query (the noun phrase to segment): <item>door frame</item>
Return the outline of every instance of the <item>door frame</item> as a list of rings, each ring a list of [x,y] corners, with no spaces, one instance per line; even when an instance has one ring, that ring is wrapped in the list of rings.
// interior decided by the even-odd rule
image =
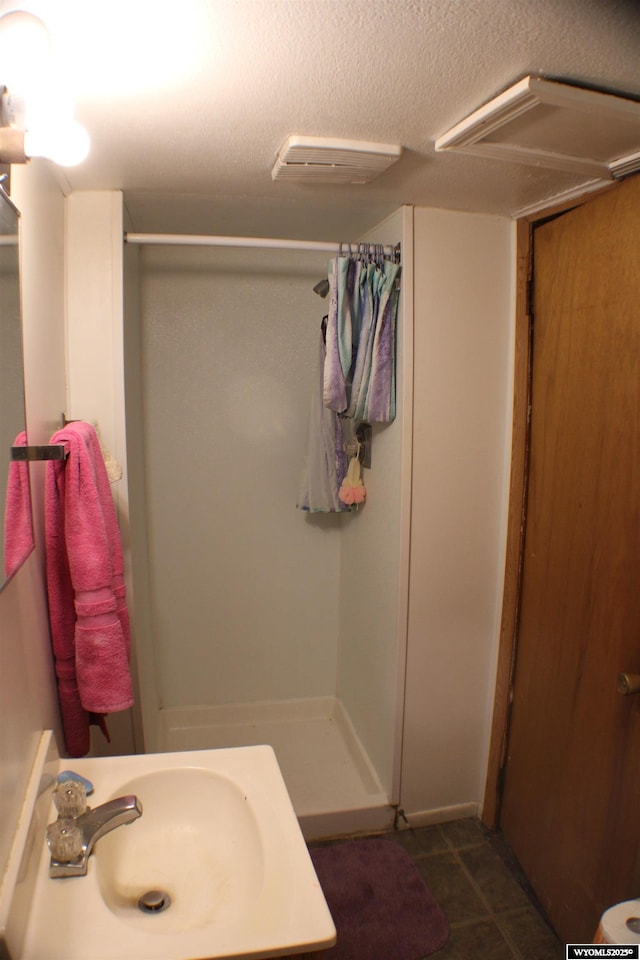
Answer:
[[[512,690],[517,654],[523,548],[527,503],[528,456],[531,412],[532,334],[531,294],[533,281],[533,231],[538,224],[594,199],[605,190],[616,189],[621,180],[607,185],[601,190],[561,204],[552,205],[528,217],[519,219],[516,224],[515,329],[512,443],[502,610],[496,670],[496,682],[486,782],[481,821],[491,830],[499,825],[502,788],[506,764],[510,721]]]

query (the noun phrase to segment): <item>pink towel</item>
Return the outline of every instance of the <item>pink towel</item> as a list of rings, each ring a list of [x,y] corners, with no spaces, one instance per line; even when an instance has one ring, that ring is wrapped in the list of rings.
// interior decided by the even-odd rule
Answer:
[[[123,572],[123,560],[116,515],[106,470],[94,427],[77,420],[54,434],[50,443],[64,443],[68,454],[66,461],[48,461],[47,466],[45,496],[45,522],[48,596],[53,650],[66,746],[70,756],[83,756],[90,748],[89,723],[104,721],[104,714],[126,709],[134,703],[129,664],[130,638]]]
[[[4,573],[7,578],[16,571],[34,547],[28,465],[27,461],[11,461],[9,469],[6,498],[4,540]],[[14,446],[26,446],[26,432],[20,432],[14,442]]]

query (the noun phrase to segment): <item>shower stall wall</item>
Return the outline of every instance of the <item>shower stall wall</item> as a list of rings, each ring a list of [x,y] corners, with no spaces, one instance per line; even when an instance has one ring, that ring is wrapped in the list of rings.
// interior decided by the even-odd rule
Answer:
[[[149,668],[139,672],[147,750],[192,749],[268,742],[273,744],[306,836],[387,826],[398,801],[407,612],[411,390],[411,210],[403,209],[361,239],[402,245],[403,271],[398,326],[398,414],[393,424],[373,426],[372,469],[363,471],[368,501],[358,512],[342,515],[308,515],[294,508],[303,461],[320,323],[328,305],[314,294],[313,285],[326,274],[328,254],[319,252],[147,246],[126,252],[125,273],[126,408],[136,644]]]

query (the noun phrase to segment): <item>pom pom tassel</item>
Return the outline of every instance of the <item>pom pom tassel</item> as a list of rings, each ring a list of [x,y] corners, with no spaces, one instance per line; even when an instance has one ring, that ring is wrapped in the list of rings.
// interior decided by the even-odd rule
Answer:
[[[366,489],[362,481],[360,460],[356,457],[352,457],[349,463],[348,470],[339,491],[339,497],[341,501],[347,505],[358,505],[364,502],[366,498]]]

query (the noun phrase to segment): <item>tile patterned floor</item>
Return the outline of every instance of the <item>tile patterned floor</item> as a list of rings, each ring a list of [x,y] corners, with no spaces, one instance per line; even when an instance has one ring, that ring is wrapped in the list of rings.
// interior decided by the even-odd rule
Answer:
[[[388,833],[386,837],[401,844],[413,858],[427,885],[447,915],[451,930],[448,944],[432,956],[433,960],[558,960],[565,956],[565,949],[539,912],[523,881],[509,865],[498,837],[488,832],[477,820],[468,819],[430,827]]]

